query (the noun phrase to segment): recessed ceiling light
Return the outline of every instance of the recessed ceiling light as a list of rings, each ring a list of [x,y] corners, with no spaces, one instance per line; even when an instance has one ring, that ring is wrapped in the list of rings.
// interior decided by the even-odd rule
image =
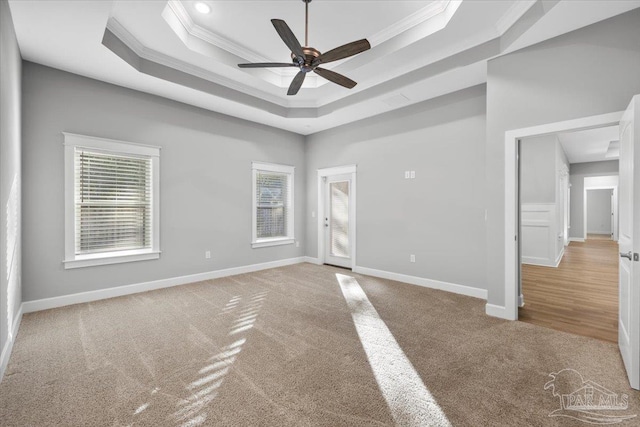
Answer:
[[[203,14],[207,14],[211,11],[210,7],[206,4],[202,2],[195,3],[195,6],[194,6],[197,11]]]

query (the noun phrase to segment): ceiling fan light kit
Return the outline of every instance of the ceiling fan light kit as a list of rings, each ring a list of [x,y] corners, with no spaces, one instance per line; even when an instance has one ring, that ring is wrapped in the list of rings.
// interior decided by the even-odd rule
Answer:
[[[370,43],[365,39],[352,42],[333,49],[323,54],[315,48],[309,46],[308,39],[308,7],[311,0],[302,0],[305,4],[305,46],[301,45],[285,21],[278,19],[271,19],[272,24],[283,41],[291,51],[292,63],[257,63],[237,64],[241,68],[296,67],[300,70],[293,80],[286,95],[293,95],[297,94],[308,72],[313,72],[334,83],[349,89],[353,88],[357,83],[347,77],[333,71],[319,67],[322,64],[339,60],[361,53],[371,48]]]

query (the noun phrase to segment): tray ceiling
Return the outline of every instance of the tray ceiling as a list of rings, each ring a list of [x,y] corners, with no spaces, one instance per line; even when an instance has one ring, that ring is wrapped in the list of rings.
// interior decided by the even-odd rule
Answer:
[[[304,45],[304,3],[299,0],[267,1],[204,1],[211,9],[206,15],[196,11],[194,1],[169,0],[83,1],[36,0],[30,1],[10,0],[19,45],[25,59],[93,78],[173,99],[215,111],[304,134],[308,134],[365,118],[485,82],[487,59],[553,37],[640,6],[640,0],[578,1],[543,2],[532,0],[341,1],[337,0],[314,0],[309,5],[309,44],[323,52],[363,37],[372,43],[372,50],[326,66],[358,82],[351,91],[310,74],[298,95],[289,98],[285,92],[296,69],[239,69],[236,64],[243,62],[288,62],[291,55],[271,25],[271,18],[284,19]]]

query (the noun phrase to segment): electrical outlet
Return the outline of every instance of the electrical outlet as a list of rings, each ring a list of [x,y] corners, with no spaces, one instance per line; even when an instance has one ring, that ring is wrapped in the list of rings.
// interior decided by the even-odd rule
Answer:
[[[314,210],[311,214],[312,218],[315,218],[316,216],[316,214]]]
[[[416,262],[415,257],[414,253],[413,255],[412,253],[410,256],[410,261],[411,263],[415,263]]]
[[[296,241],[296,247],[300,248],[298,247],[300,247],[300,242],[298,241]]]
[[[404,174],[405,179],[409,179],[410,177],[410,171],[405,171]]]
[[[410,177],[411,179],[415,179],[416,175],[415,171],[410,171]]]
[[[209,250],[205,251],[205,258],[207,259],[211,259],[211,251],[207,251]]]

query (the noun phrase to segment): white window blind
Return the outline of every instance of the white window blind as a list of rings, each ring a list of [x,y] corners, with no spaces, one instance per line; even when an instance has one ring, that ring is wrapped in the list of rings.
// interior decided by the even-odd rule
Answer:
[[[151,207],[151,159],[99,153],[86,150],[79,147],[75,149],[75,213],[76,233],[75,254],[86,254],[151,248]]]
[[[253,195],[254,199],[253,208],[253,220],[254,226],[252,247],[258,247],[282,244],[293,243],[293,182],[294,168],[289,166],[259,163],[253,163]]]
[[[160,257],[159,232],[159,169],[160,147],[151,146],[68,133],[64,132],[65,158],[65,254],[64,265],[66,269],[108,264],[156,259]]]
[[[280,173],[262,171],[258,171],[256,176],[257,220],[257,239],[280,237],[287,237],[287,217],[288,211],[287,202],[289,198],[288,189],[288,175]]]

